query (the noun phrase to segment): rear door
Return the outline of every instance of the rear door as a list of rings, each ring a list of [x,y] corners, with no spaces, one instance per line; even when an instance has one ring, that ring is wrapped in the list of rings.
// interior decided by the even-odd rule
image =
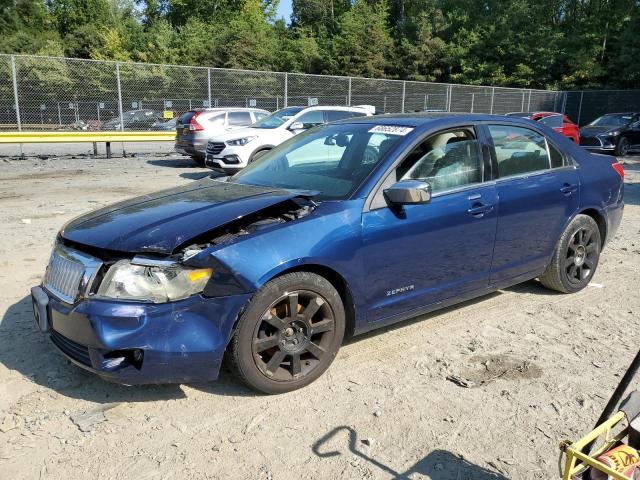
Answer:
[[[524,280],[541,274],[547,266],[557,242],[568,221],[579,209],[579,178],[577,170],[570,158],[564,155],[543,135],[537,131],[526,127],[503,124],[491,124],[486,126],[491,145],[491,152],[494,169],[497,173],[496,186],[499,203],[495,247],[491,269],[491,284],[516,283],[520,277]]]

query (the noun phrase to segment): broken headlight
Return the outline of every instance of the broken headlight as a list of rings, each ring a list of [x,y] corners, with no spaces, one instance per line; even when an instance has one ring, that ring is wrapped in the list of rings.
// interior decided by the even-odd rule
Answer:
[[[105,275],[97,292],[97,296],[119,299],[146,301],[157,303],[179,300],[197,293],[202,292],[212,274],[212,268],[190,268],[177,263],[170,263],[154,265],[150,264],[141,265],[125,260],[120,260],[111,266]]]

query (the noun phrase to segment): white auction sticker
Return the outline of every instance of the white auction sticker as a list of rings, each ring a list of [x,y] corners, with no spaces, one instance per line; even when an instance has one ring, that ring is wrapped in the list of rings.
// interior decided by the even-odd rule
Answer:
[[[386,134],[393,135],[405,136],[413,130],[413,127],[407,127],[391,125],[378,125],[367,131],[370,133],[382,133]]]

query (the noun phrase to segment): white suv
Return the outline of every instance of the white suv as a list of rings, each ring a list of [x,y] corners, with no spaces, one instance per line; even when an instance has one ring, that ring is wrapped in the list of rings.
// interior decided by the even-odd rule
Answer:
[[[314,106],[312,107],[286,107],[258,121],[249,127],[227,132],[221,135],[211,137],[207,146],[206,153],[205,166],[231,174],[243,168],[248,164],[276,146],[297,134],[318,125],[352,117],[367,116],[371,114],[367,108],[360,107]]]
[[[204,165],[205,152],[209,138],[228,130],[246,127],[269,115],[269,111],[253,108],[208,108],[204,109],[196,109],[185,112],[176,122],[176,132],[175,151],[191,156],[198,165]]]

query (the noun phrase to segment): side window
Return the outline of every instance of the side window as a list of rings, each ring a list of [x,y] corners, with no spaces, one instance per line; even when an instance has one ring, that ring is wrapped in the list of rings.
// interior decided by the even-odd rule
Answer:
[[[549,115],[541,118],[538,122],[547,126],[551,128],[561,128],[563,125],[563,116],[561,115]]]
[[[482,182],[482,155],[480,145],[470,130],[465,129],[445,132],[431,136],[414,149],[397,169],[396,174],[398,180],[405,179],[414,179],[429,182],[434,193]]]
[[[517,175],[549,169],[551,165],[545,137],[535,131],[522,127],[499,125],[489,125],[488,129],[492,140],[500,177]]]
[[[303,124],[305,128],[310,128],[324,123],[324,112],[320,110],[314,110],[305,113],[299,116],[294,122],[299,122]]]
[[[252,124],[251,116],[249,112],[228,112],[228,125],[233,126],[244,126]]]
[[[352,116],[352,112],[346,111],[327,111],[327,121],[329,122],[333,122],[335,121],[344,119],[349,118]]]
[[[210,124],[215,125],[224,125],[225,119],[225,113],[221,113],[223,114],[216,114],[212,116],[211,116],[207,119]]]
[[[551,144],[547,142],[551,161],[551,168],[558,168],[569,165],[564,156]]]

